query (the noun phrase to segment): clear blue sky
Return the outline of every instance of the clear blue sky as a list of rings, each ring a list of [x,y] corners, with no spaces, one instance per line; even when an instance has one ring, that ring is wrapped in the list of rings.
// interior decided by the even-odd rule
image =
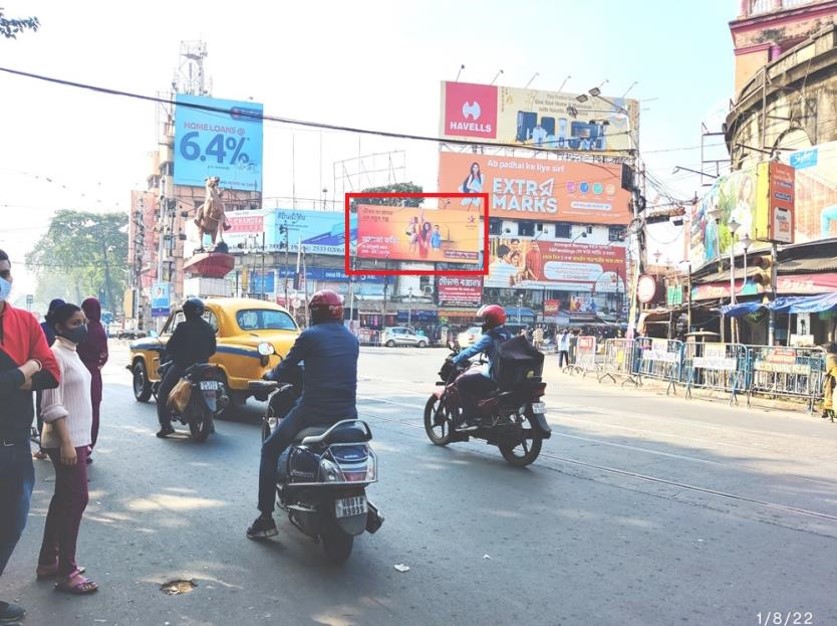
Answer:
[[[673,165],[699,166],[700,122],[719,115],[732,95],[733,61],[728,21],[736,16],[737,0],[708,0],[696,2],[589,0],[446,2],[439,0],[404,2],[370,0],[288,3],[195,1],[119,3],[104,1],[10,0],[3,3],[8,16],[38,14],[43,28],[16,41],[0,42],[0,65],[149,94],[168,89],[181,40],[203,38],[209,47],[208,70],[216,97],[260,100],[268,114],[436,136],[439,117],[439,80],[453,80],[461,63],[466,65],[462,81],[488,83],[501,68],[500,84],[522,86],[538,71],[533,87],[556,90],[569,73],[573,75],[564,90],[579,92],[608,80],[604,93],[619,96],[636,80],[629,96],[645,100],[641,114],[641,150],[653,172],[686,198],[698,188],[695,177],[671,174]],[[4,150],[0,152],[1,209],[4,215],[0,244],[19,257],[32,246],[56,208],[127,209],[130,188],[141,188],[148,171],[148,152],[156,148],[154,106],[0,75],[0,93],[4,94]],[[298,196],[317,198],[323,185],[334,192],[332,163],[365,152],[400,149],[407,151],[407,175],[430,190],[436,183],[436,145],[295,130],[296,181],[290,177],[290,129],[269,124],[265,131],[265,196],[290,196],[294,181]]]

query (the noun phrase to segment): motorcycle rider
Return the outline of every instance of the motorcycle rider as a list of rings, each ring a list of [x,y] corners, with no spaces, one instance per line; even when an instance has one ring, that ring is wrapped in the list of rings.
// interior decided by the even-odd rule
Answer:
[[[484,352],[489,360],[488,371],[472,370],[457,378],[456,386],[462,403],[462,415],[458,430],[473,430],[477,428],[476,423],[479,419],[477,402],[497,387],[493,379],[499,345],[514,336],[505,326],[506,316],[505,310],[499,304],[483,305],[477,312],[477,322],[481,324],[483,333],[479,340],[449,359],[455,364]]]
[[[263,444],[261,451],[258,506],[261,514],[246,531],[250,539],[264,539],[278,534],[272,515],[276,497],[277,465],[280,455],[293,442],[296,435],[304,428],[315,425],[330,425],[343,420],[357,418],[356,397],[359,348],[358,340],[343,324],[343,298],[332,290],[322,290],[313,294],[308,304],[312,325],[300,334],[284,359],[264,377],[269,380],[290,381],[300,363],[304,361],[302,393],[299,399]]]
[[[202,318],[206,308],[201,299],[192,297],[186,300],[181,308],[186,320],[178,324],[165,347],[166,354],[172,362],[161,381],[157,395],[157,408],[160,431],[155,435],[159,438],[164,438],[176,432],[171,423],[171,412],[167,405],[168,397],[173,388],[183,376],[187,368],[197,363],[205,363],[216,351],[216,343],[215,332],[210,324]]]

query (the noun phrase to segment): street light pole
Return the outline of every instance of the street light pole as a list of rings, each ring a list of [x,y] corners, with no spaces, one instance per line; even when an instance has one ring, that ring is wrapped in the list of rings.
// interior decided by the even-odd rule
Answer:
[[[730,244],[730,305],[736,305],[735,284],[735,234],[741,225],[732,218],[728,224],[729,230],[732,236]],[[730,335],[731,343],[736,343],[737,327],[735,316],[730,316]]]
[[[519,294],[518,297],[518,324],[522,323],[521,322],[522,312],[523,294]]]
[[[411,316],[412,302],[412,298],[413,288],[409,286],[408,291],[409,296],[408,307],[408,322],[407,326],[410,327],[411,325]]]

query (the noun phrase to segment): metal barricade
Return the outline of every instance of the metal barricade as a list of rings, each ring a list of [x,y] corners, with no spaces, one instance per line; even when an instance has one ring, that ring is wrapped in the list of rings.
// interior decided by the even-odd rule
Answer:
[[[597,369],[597,378],[599,382],[609,377],[615,384],[621,378],[621,384],[631,383],[638,386],[638,381],[635,375],[635,362],[636,353],[634,339],[606,339],[603,358]]]
[[[676,393],[676,384],[681,381],[683,349],[683,342],[679,340],[673,340],[642,337],[636,339],[635,347],[637,355],[635,372],[641,385],[643,377],[657,379],[667,382],[666,396],[670,393]]]
[[[808,411],[812,413],[821,393],[827,355],[824,349],[817,347],[786,347],[748,346],[749,376],[746,404],[750,407],[753,393],[782,398],[799,398],[806,401]]]
[[[576,341],[575,358],[571,364],[565,368],[565,372],[572,374],[579,373],[584,377],[588,373],[594,373],[598,371],[597,356],[597,339],[593,336],[579,336]]]
[[[686,342],[683,347],[682,368],[682,375],[686,382],[686,397],[691,398],[691,388],[701,388],[730,393],[730,405],[737,404],[737,396],[747,390],[748,368],[748,356],[747,347],[741,344],[715,343],[700,343]]]

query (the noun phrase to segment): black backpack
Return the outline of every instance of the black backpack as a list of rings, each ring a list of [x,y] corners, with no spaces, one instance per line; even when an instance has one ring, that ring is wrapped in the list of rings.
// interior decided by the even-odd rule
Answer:
[[[512,387],[533,379],[541,377],[543,369],[544,355],[532,345],[525,336],[518,335],[505,341],[498,346],[498,356],[493,374],[494,382],[502,388]]]

